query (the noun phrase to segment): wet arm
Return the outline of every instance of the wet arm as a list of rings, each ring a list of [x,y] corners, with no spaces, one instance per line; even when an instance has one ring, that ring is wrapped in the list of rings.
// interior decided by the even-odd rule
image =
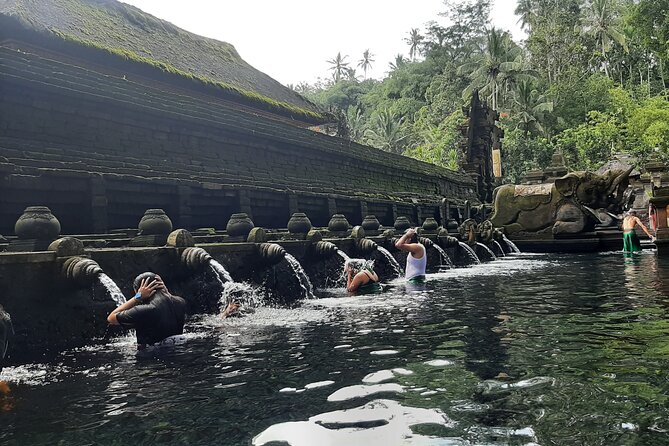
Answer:
[[[650,233],[647,228],[641,221],[637,216],[636,221],[637,223],[648,236],[649,238],[654,239],[654,236],[650,234]]]
[[[108,315],[107,320],[110,325],[121,325],[117,319],[117,314],[122,311],[125,311],[132,308],[138,304],[140,301],[134,298],[131,298],[121,305],[116,308]]]

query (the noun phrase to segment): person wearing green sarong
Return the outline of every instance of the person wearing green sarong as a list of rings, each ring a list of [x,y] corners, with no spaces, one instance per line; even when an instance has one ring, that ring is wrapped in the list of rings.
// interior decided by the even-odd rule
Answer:
[[[373,271],[374,262],[370,260],[356,259],[350,259],[345,263],[344,270],[347,280],[347,291],[359,294],[370,294],[382,291],[379,281],[378,275]]]
[[[637,216],[636,211],[629,211],[627,215],[624,217],[622,226],[623,228],[623,251],[627,253],[632,252],[638,252],[642,250],[639,238],[635,229],[637,225],[647,234],[651,241],[655,241],[655,237],[651,235],[646,227]]]

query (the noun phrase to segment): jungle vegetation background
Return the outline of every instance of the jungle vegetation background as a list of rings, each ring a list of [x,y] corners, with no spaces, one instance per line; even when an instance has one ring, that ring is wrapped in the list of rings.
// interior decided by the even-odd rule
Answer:
[[[490,20],[491,0],[445,0],[443,14],[452,25],[446,27],[432,21],[423,29],[409,29],[406,35],[406,47],[400,49],[383,80],[366,79],[366,72],[375,63],[373,47],[359,55],[336,54],[329,61],[331,71],[314,84],[301,83],[290,87],[338,115],[340,136],[453,169],[459,169],[461,135],[457,127],[465,122],[462,109],[468,102],[474,89],[501,114],[500,123],[505,132],[503,158],[506,181],[518,181],[527,170],[548,165],[554,149],[561,149],[571,170],[596,169],[618,152],[634,154],[642,164],[649,157],[669,158],[669,102],[666,95],[669,78],[669,0],[519,0],[516,12],[527,35],[525,41],[514,41],[506,30],[493,28]]]

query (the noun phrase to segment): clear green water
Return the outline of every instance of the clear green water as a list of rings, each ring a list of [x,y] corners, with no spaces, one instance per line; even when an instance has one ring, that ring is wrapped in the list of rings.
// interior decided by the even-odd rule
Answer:
[[[0,397],[0,445],[122,445],[128,444],[221,445],[278,444],[305,445],[669,445],[669,262],[647,253],[626,260],[620,253],[572,256],[525,255],[431,276],[423,287],[407,288],[399,283],[383,295],[341,298],[345,293],[328,289],[326,298],[311,301],[298,310],[264,309],[245,319],[224,322],[209,316],[189,321],[189,341],[155,357],[135,357],[130,337],[111,344],[64,352],[54,361],[4,369],[0,378],[9,382],[10,393]]]

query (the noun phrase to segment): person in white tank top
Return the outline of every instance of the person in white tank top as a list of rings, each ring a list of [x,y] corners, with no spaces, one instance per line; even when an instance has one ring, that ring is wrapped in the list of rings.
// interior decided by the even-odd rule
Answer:
[[[414,228],[409,228],[401,238],[396,242],[395,247],[400,250],[408,252],[406,265],[405,276],[406,280],[412,282],[421,282],[425,280],[425,274],[427,262],[426,250],[423,244],[419,243],[416,231]]]

